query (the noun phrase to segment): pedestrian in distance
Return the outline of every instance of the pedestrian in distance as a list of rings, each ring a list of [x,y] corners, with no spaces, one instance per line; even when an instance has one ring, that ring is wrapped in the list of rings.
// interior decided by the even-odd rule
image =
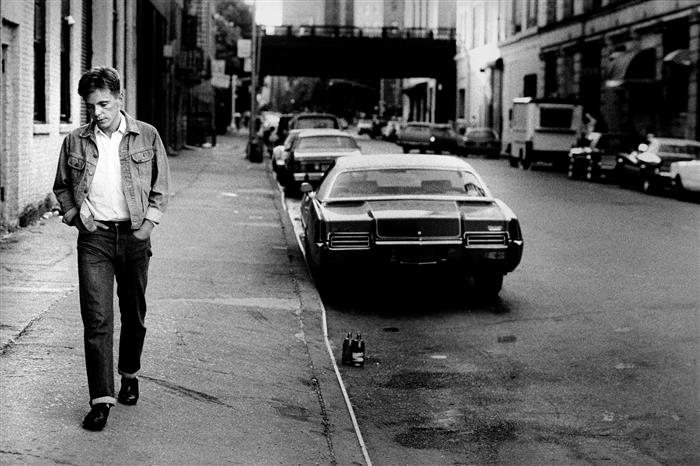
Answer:
[[[124,111],[119,72],[111,67],[96,67],[84,73],[78,83],[78,93],[84,101],[91,118],[90,122],[72,131],[63,141],[53,189],[63,213],[63,222],[78,229],[77,248],[80,309],[84,330],[84,348],[91,409],[83,421],[83,428],[95,431],[103,430],[115,401],[128,405],[135,405],[139,397],[138,377],[145,334],[146,301],[145,296],[151,249],[150,235],[160,221],[168,202],[170,176],[166,151],[157,130],[152,126],[131,117]],[[118,356],[118,371],[121,376],[121,386],[116,401],[114,395],[113,339],[114,327],[113,296],[116,279],[121,325]]]

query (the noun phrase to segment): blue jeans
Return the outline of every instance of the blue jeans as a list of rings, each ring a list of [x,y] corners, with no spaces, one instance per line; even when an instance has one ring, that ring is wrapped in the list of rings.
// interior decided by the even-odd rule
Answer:
[[[113,343],[114,323],[113,302],[114,282],[116,278],[121,320],[121,330],[119,344],[118,370],[120,374],[133,375],[138,373],[146,330],[144,323],[146,312],[145,294],[147,283],[148,268],[151,254],[150,239],[140,240],[133,236],[131,226],[127,223],[108,223],[109,230],[98,229],[93,232],[80,232],[78,238],[78,270],[81,314],[84,327],[84,344],[88,383],[91,403],[115,403],[114,392]]]

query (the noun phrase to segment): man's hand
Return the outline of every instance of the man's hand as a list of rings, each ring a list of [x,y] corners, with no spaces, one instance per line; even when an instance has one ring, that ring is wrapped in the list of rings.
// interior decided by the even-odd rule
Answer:
[[[147,219],[143,221],[143,222],[140,228],[133,232],[133,236],[140,240],[146,240],[149,238],[154,227],[154,223]]]
[[[94,223],[94,225],[98,228],[105,230],[108,230],[109,228],[108,226],[99,221],[95,220]]]

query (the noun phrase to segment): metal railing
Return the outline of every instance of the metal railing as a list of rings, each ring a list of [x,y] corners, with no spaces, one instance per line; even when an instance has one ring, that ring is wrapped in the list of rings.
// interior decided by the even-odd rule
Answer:
[[[437,28],[433,29],[423,28],[384,27],[380,28],[362,28],[351,26],[308,25],[298,26],[285,25],[283,26],[259,27],[262,36],[311,37],[348,38],[360,38],[425,39],[456,40],[455,28]]]

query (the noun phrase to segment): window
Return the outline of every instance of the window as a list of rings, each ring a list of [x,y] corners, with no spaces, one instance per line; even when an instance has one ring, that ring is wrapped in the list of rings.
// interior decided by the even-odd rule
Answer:
[[[460,118],[465,118],[466,91],[464,88],[460,88],[458,92],[458,100],[457,117]]]
[[[558,91],[557,60],[557,52],[549,52],[544,55],[545,68],[544,79],[544,90],[545,96],[550,97],[555,96]]]
[[[538,6],[538,0],[527,0],[526,18],[527,24],[526,22],[526,27],[528,28],[537,26]]]
[[[572,127],[573,109],[571,108],[542,107],[540,110],[540,122],[539,126],[542,128],[557,128],[568,129]]]
[[[562,16],[563,18],[567,18],[573,16],[574,10],[573,0],[563,0],[562,3]]]
[[[92,64],[92,4],[91,0],[82,0],[82,14],[81,41],[82,45],[81,52],[81,73],[91,68]],[[81,99],[81,120],[82,124],[88,123],[90,120],[90,116],[85,105],[84,100]]]
[[[69,23],[70,13],[70,0],[62,0],[61,39],[61,73],[60,96],[60,122],[70,122],[71,118],[70,69],[70,39],[71,23]]]
[[[557,11],[556,13],[557,0],[547,0],[546,7],[546,23],[549,24],[555,23],[557,19],[556,15]]]
[[[517,34],[522,30],[521,5],[522,0],[513,0],[512,7],[512,28],[513,34]]]
[[[45,0],[35,0],[34,5],[34,108],[34,120],[37,122],[46,122],[46,116],[45,72],[46,58],[46,38],[45,34],[46,30],[45,24],[46,16],[46,7]]]
[[[528,74],[523,77],[523,97],[536,97],[537,93],[537,74]]]
[[[583,8],[584,12],[594,12],[601,8],[602,2],[602,0],[584,0]]]

